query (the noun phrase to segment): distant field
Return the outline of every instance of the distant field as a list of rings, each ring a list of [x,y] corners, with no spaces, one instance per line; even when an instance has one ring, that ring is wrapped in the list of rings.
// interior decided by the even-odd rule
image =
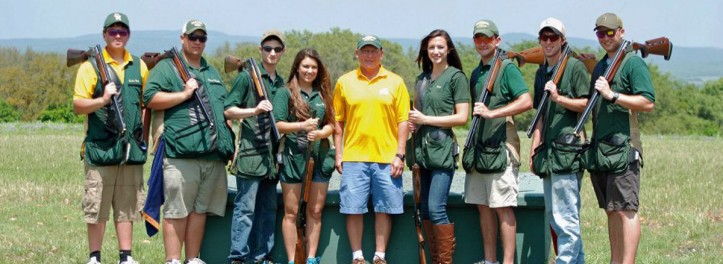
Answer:
[[[0,124],[0,235],[0,263],[83,263],[87,255],[87,238],[80,208],[82,189],[82,163],[77,156],[83,133],[82,125],[27,123]],[[723,250],[723,184],[719,175],[723,168],[723,162],[719,161],[723,139],[679,136],[644,136],[645,162],[642,181],[640,214],[643,226],[642,242],[639,249],[638,263],[720,263]],[[584,245],[587,263],[609,263],[609,252],[604,213],[597,208],[593,192],[586,175],[583,188],[583,208],[582,213]],[[148,239],[142,224],[137,224],[134,233],[134,257],[142,263],[162,263],[164,256],[161,235]],[[104,263],[115,263],[117,255],[114,229],[109,225],[103,247]],[[529,140],[522,142],[523,157],[529,154]],[[529,171],[524,161],[522,171]]]

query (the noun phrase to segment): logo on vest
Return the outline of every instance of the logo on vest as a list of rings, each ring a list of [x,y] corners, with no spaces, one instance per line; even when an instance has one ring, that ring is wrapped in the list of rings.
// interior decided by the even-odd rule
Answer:
[[[381,88],[383,89],[379,90],[379,94],[382,95],[389,95],[390,93],[388,88]]]

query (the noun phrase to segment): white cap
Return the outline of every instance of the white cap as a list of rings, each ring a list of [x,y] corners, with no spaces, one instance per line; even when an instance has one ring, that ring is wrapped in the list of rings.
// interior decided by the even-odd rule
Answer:
[[[548,18],[543,21],[542,22],[540,26],[540,33],[544,28],[549,28],[557,34],[563,36],[565,36],[565,28],[562,22],[555,18],[552,17]]]

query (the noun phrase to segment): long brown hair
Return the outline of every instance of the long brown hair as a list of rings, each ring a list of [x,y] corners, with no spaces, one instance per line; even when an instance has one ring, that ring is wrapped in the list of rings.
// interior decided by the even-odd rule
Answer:
[[[449,53],[447,56],[447,61],[448,65],[453,66],[463,72],[462,64],[456,49],[448,33],[444,30],[440,29],[436,29],[431,32],[425,37],[421,40],[418,57],[417,56],[416,62],[421,69],[425,72],[431,72],[433,67],[432,61],[429,58],[427,49],[429,42],[432,38],[438,37],[442,37],[445,39],[446,43]]]
[[[312,48],[306,48],[299,51],[294,59],[288,80],[287,86],[290,91],[290,99],[289,104],[290,114],[295,116],[300,120],[308,120],[311,116],[310,111],[310,107],[305,100],[301,97],[300,90],[298,83],[298,69],[302,60],[308,57],[316,61],[318,68],[317,76],[312,82],[312,89],[318,90],[321,94],[325,107],[325,117],[322,121],[322,126],[328,124],[334,124],[334,111],[332,99],[330,76],[321,59],[317,51]]]

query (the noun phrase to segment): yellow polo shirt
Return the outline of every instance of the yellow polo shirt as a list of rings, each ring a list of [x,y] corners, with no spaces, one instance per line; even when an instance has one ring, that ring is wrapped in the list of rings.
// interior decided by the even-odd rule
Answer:
[[[85,61],[79,67],[74,88],[74,92],[73,99],[91,99],[97,83],[98,81],[98,77],[96,71],[89,61]],[[124,53],[124,59],[125,63],[121,64],[113,59],[109,54],[105,48],[103,50],[103,56],[106,63],[110,65],[117,75],[122,85],[124,80],[125,66],[133,60],[131,55],[126,49]],[[149,72],[145,63],[140,59],[141,67],[142,87],[144,88]],[[120,90],[123,87],[116,87]],[[143,100],[140,101],[142,104]]]
[[[341,76],[336,84],[333,103],[335,110],[335,119],[340,122],[344,122],[344,141],[342,161],[365,162],[390,163],[394,160],[397,149],[398,124],[407,120],[409,111],[409,95],[405,84],[402,78],[382,67],[377,75],[371,80],[365,77],[359,68]]]

